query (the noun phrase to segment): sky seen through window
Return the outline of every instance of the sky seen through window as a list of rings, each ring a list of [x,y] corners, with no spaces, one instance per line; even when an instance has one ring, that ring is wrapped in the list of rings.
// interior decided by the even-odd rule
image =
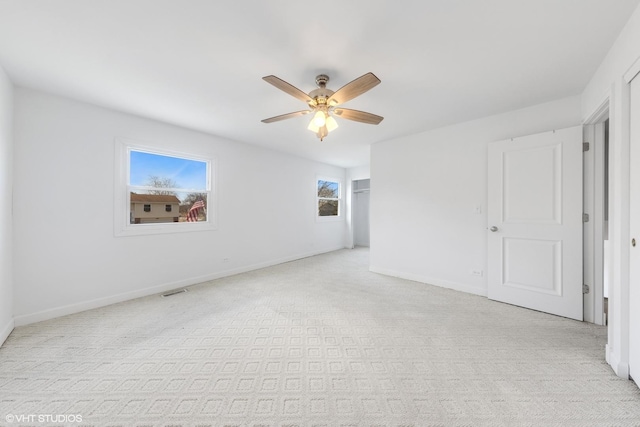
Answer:
[[[154,176],[162,178],[168,178],[176,183],[176,188],[204,191],[207,190],[207,162],[131,150],[130,153],[130,185],[137,186],[143,186],[148,185],[149,177]]]

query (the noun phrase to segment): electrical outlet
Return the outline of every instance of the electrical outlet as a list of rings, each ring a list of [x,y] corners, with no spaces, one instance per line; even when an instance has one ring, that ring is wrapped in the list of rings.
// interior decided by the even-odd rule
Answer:
[[[483,275],[483,270],[471,270],[471,275],[476,276],[482,277]]]

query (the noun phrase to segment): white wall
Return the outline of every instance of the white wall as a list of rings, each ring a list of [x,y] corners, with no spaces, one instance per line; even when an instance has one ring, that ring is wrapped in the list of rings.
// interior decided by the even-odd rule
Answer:
[[[616,374],[624,378],[628,376],[629,311],[639,307],[629,308],[629,197],[629,95],[627,82],[622,78],[627,71],[640,57],[640,6],[632,15],[582,94],[582,116],[587,121],[604,105],[609,108],[610,128],[610,169],[609,192],[610,197],[609,214],[609,284],[609,325],[606,357]]]
[[[4,342],[13,329],[13,296],[12,239],[12,173],[13,151],[13,86],[2,68],[0,68],[0,345]]]
[[[634,12],[614,43],[585,88],[582,94],[582,114],[583,118],[589,117],[610,95],[614,90],[614,86],[622,82],[622,76],[629,68],[640,56],[640,5]]]
[[[371,270],[381,273],[482,295],[487,293],[486,273],[487,269],[486,209],[487,193],[487,144],[494,141],[573,126],[580,124],[580,97],[572,97],[544,104],[372,145],[371,168]],[[483,270],[483,277],[471,276],[471,270]],[[481,213],[473,213],[478,206]]]
[[[315,222],[315,180],[317,174],[345,178],[343,169],[125,114],[19,87],[15,93],[15,163],[14,240],[15,322],[19,325],[131,298],[344,247],[345,222]],[[114,237],[114,140],[117,136],[197,155],[214,155],[218,166],[218,229],[213,231],[141,236]]]

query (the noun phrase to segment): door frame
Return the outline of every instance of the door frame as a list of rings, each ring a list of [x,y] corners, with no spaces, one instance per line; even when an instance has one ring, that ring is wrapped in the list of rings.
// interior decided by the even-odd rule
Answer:
[[[589,220],[583,224],[583,283],[589,286],[589,292],[584,294],[583,302],[584,306],[584,321],[601,325],[605,325],[604,312],[604,213],[604,170],[605,122],[609,117],[609,97],[607,97],[593,114],[584,122],[583,131],[583,141],[589,143],[589,150],[583,153],[583,212],[589,216]]]
[[[630,83],[640,70],[640,59],[639,57],[622,77],[614,80],[608,95],[610,109],[609,144],[609,234],[610,246],[609,263],[610,269],[609,273],[608,324],[608,341],[605,348],[605,359],[618,377],[629,379],[630,307],[629,301],[630,281],[630,115]]]
[[[621,304],[621,308],[626,311],[623,320],[627,320],[620,325],[623,337],[622,344],[622,351],[626,351],[627,358],[622,360],[626,368],[626,376],[630,379],[631,363],[631,339],[632,333],[636,334],[636,340],[639,339],[640,329],[636,323],[632,329],[631,314],[631,308],[633,303],[639,304],[637,293],[634,293],[636,299],[631,300],[631,238],[638,235],[631,235],[631,159],[632,152],[631,147],[631,85],[632,81],[636,81],[640,86],[640,59],[639,57],[624,75],[623,104],[623,136],[627,144],[628,153],[627,172],[627,202],[626,206],[627,220],[626,224],[627,228],[626,239],[622,239],[621,244],[622,248],[626,249],[624,261],[626,261],[626,282],[622,284],[623,287],[621,292],[627,304]],[[640,378],[635,377],[634,380],[637,385],[640,385]],[[634,366],[636,373],[639,372],[640,366]],[[638,362],[638,354],[632,361]],[[634,277],[635,281],[640,281],[640,277]],[[640,283],[635,283],[635,286],[640,286]],[[639,144],[636,140],[635,144]]]

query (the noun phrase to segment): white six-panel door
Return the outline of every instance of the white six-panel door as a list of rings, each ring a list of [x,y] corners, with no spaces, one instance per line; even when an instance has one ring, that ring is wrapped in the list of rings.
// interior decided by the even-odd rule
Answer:
[[[578,320],[583,320],[582,271],[582,127],[575,127],[488,144],[488,298]]]

